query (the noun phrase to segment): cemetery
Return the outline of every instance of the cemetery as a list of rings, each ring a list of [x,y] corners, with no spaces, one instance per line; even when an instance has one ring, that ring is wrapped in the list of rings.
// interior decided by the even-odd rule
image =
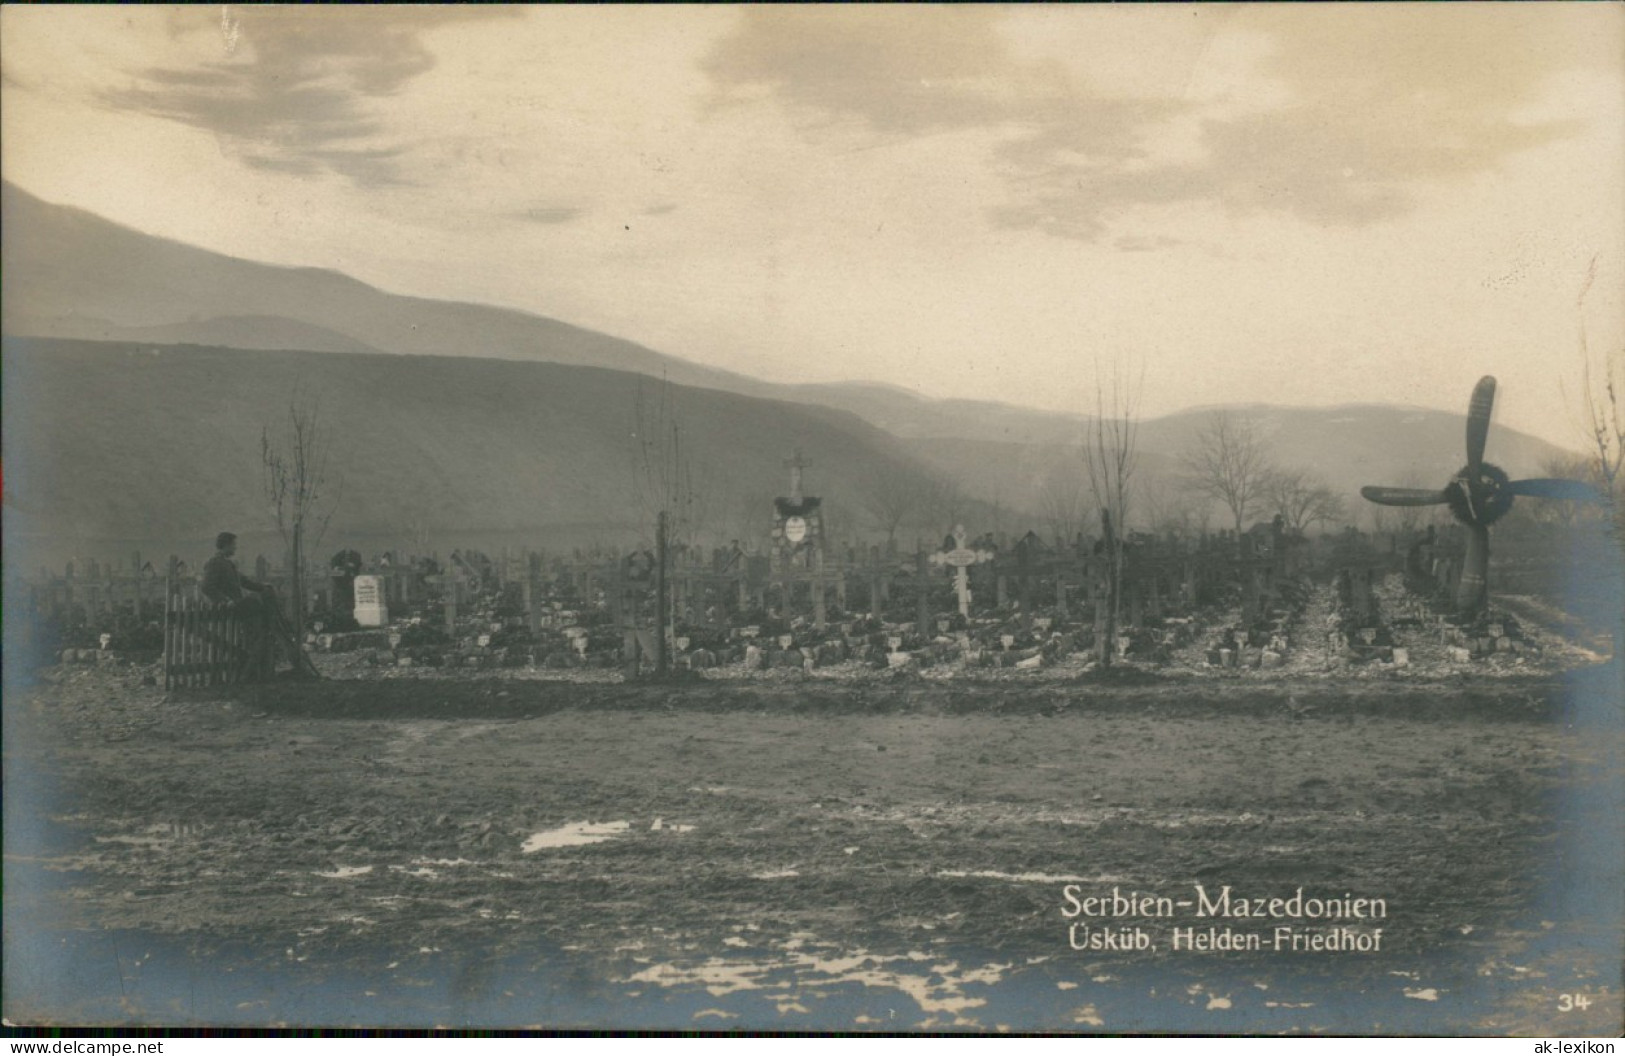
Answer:
[[[1067,538],[954,524],[904,547],[827,533],[822,497],[803,494],[799,456],[787,492],[764,510],[760,536],[707,547],[671,538],[662,514],[651,546],[365,553],[346,546],[294,574],[264,555],[243,565],[277,600],[261,651],[234,609],[200,600],[199,568],[181,557],[81,560],[26,581],[7,633],[31,650],[35,686],[5,715],[72,792],[63,846],[39,849],[39,872],[8,870],[16,905],[59,912],[40,876],[64,876],[109,935],[135,935],[171,974],[227,963],[188,1014],[214,1023],[253,1022],[257,972],[344,999],[342,1018],[519,1025],[572,978],[595,979],[620,1018],[645,1007],[727,1017],[736,1026],[790,1029],[860,994],[910,993],[909,1027],[994,1030],[1000,999],[1040,1006],[1089,985],[1088,1020],[1156,995],[1161,1016],[1258,993],[1303,1009],[1355,984],[1377,1004],[1418,991],[1478,995],[1454,1013],[1481,1030],[1514,1031],[1536,1014],[1517,1000],[1532,971],[1574,990],[1596,978],[1609,957],[1573,958],[1590,919],[1574,903],[1609,874],[1607,841],[1567,864],[1561,892],[1526,867],[1540,834],[1560,824],[1608,829],[1617,819],[1605,794],[1619,731],[1610,628],[1570,617],[1556,591],[1496,585],[1543,543],[1509,535],[1493,568],[1475,517],[1404,531],[1295,533],[1274,517],[1239,532],[1094,534]],[[1056,914],[1063,883],[1164,891],[1195,881],[1278,894],[1302,887],[1383,899],[1397,908],[1378,961],[1296,964],[1241,953],[1217,963],[1156,950],[1135,961],[1075,953]],[[118,954],[119,982],[83,1008],[92,1020],[158,1015]],[[425,978],[459,980],[424,1004]]]
[[[659,670],[710,679],[805,677],[1056,678],[1122,670],[1186,677],[1238,677],[1268,673],[1362,676],[1523,669],[1558,670],[1585,657],[1587,646],[1553,630],[1529,629],[1502,607],[1462,614],[1454,607],[1466,546],[1465,532],[1448,529],[1377,538],[1355,531],[1307,539],[1265,522],[1239,537],[1225,531],[1191,540],[1134,533],[1127,539],[1111,639],[1105,633],[1111,603],[1110,564],[1096,539],[971,537],[958,526],[937,549],[900,553],[877,546],[788,544],[781,532],[758,544],[676,550],[661,573],[651,551],[420,555],[339,553],[302,577],[311,587],[302,646],[315,668],[332,677],[427,677],[449,671],[502,671],[513,675],[654,678]],[[171,688],[181,663],[205,659],[196,572],[174,557],[162,576],[135,553],[128,563],[90,561],[29,583],[26,631],[49,657],[66,664],[169,661]],[[261,556],[253,577],[277,586],[284,607],[291,577]],[[215,676],[190,684],[221,684],[238,679],[222,646]],[[663,640],[655,631],[661,591],[668,615]]]

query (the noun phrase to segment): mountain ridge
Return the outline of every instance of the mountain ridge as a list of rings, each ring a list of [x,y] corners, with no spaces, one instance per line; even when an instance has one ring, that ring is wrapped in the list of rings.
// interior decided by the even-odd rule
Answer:
[[[390,294],[332,269],[250,262],[134,231],[79,209],[52,205],[4,182],[0,221],[0,325],[7,337],[7,513],[50,519],[52,527],[122,538],[140,530],[143,507],[124,479],[142,480],[178,456],[153,439],[174,431],[167,419],[207,408],[204,420],[227,436],[230,459],[207,434],[186,428],[179,451],[206,450],[199,473],[227,480],[258,465],[241,438],[286,411],[253,387],[274,383],[284,401],[296,377],[391,426],[368,429],[365,463],[387,461],[391,450],[413,451],[424,472],[415,484],[393,468],[381,486],[401,494],[445,494],[448,508],[428,511],[451,526],[479,527],[467,510],[489,510],[501,528],[628,524],[628,506],[600,495],[624,477],[625,439],[608,426],[625,420],[638,386],[670,386],[699,411],[692,426],[707,437],[695,446],[717,475],[765,502],[776,486],[779,460],[805,439],[833,476],[824,492],[850,524],[878,519],[862,511],[870,477],[901,473],[897,485],[924,493],[934,479],[991,509],[1033,519],[1057,504],[1056,492],[1076,489],[1077,447],[1087,416],[989,401],[933,399],[885,381],[777,384],[699,365],[630,342],[522,310]],[[1463,413],[1356,402],[1331,408],[1234,407],[1258,420],[1279,463],[1320,473],[1358,515],[1360,484],[1444,480],[1462,460]],[[490,458],[511,474],[530,472],[521,456],[538,438],[517,419],[527,400],[557,420],[577,422],[579,436],[542,428],[554,453],[536,455],[590,511],[584,515],[507,495],[490,474],[472,473],[460,484],[449,467]],[[1177,463],[1214,407],[1203,407],[1141,421],[1142,477],[1177,489]],[[251,511],[263,504],[235,483],[219,494],[200,493],[166,468],[159,474],[186,513],[164,521],[166,534],[205,532],[216,499],[230,510]],[[1494,429],[1489,456],[1516,474],[1535,472],[1561,449],[1512,430]],[[138,361],[150,351],[168,365],[208,361],[221,376],[175,366],[167,393],[95,351],[111,347]],[[426,516],[384,496],[352,525],[370,531]],[[472,398],[464,389],[489,383],[491,364],[505,364],[508,406]],[[101,451],[91,438],[97,419],[123,446]],[[599,475],[598,487],[582,487],[561,460]],[[440,395],[401,384],[433,373]],[[732,414],[745,423],[735,434],[711,418]],[[54,420],[41,422],[32,412],[53,397]],[[31,461],[60,470],[52,485]],[[48,382],[41,400],[29,389],[39,378]],[[97,468],[107,458],[121,467],[115,475]]]
[[[331,268],[248,261],[134,230],[81,209],[49,203],[6,181],[0,181],[0,274],[6,289],[0,304],[0,329],[10,335],[245,348],[500,358],[605,367],[738,394],[831,406],[852,412],[904,439],[952,438],[1049,444],[1073,442],[1087,416],[988,400],[934,399],[893,383],[865,380],[785,385],[698,364],[638,344],[526,310],[389,293]],[[1207,411],[1199,406],[1164,417]]]

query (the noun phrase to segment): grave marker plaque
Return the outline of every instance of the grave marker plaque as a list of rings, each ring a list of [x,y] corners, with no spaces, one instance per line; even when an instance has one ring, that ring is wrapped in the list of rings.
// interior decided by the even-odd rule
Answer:
[[[354,595],[355,599],[354,618],[361,627],[382,627],[388,623],[387,606],[384,601],[380,576],[358,576],[354,581]]]

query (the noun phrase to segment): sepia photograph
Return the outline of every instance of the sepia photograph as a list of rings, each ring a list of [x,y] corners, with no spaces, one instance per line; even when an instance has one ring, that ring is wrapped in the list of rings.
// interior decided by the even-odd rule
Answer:
[[[150,1029],[1618,1037],[1625,1018],[1625,6],[1529,4],[3,6],[0,10],[0,319],[3,324],[4,1022],[12,1030]]]

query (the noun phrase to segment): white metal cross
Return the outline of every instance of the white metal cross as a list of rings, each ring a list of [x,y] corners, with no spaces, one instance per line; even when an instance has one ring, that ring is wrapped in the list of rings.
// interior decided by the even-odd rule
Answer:
[[[932,554],[930,559],[934,564],[956,568],[955,585],[960,615],[968,619],[971,596],[968,583],[968,566],[993,560],[993,552],[966,547],[968,535],[962,525],[956,525],[952,534],[955,545],[953,549],[945,550]]]

